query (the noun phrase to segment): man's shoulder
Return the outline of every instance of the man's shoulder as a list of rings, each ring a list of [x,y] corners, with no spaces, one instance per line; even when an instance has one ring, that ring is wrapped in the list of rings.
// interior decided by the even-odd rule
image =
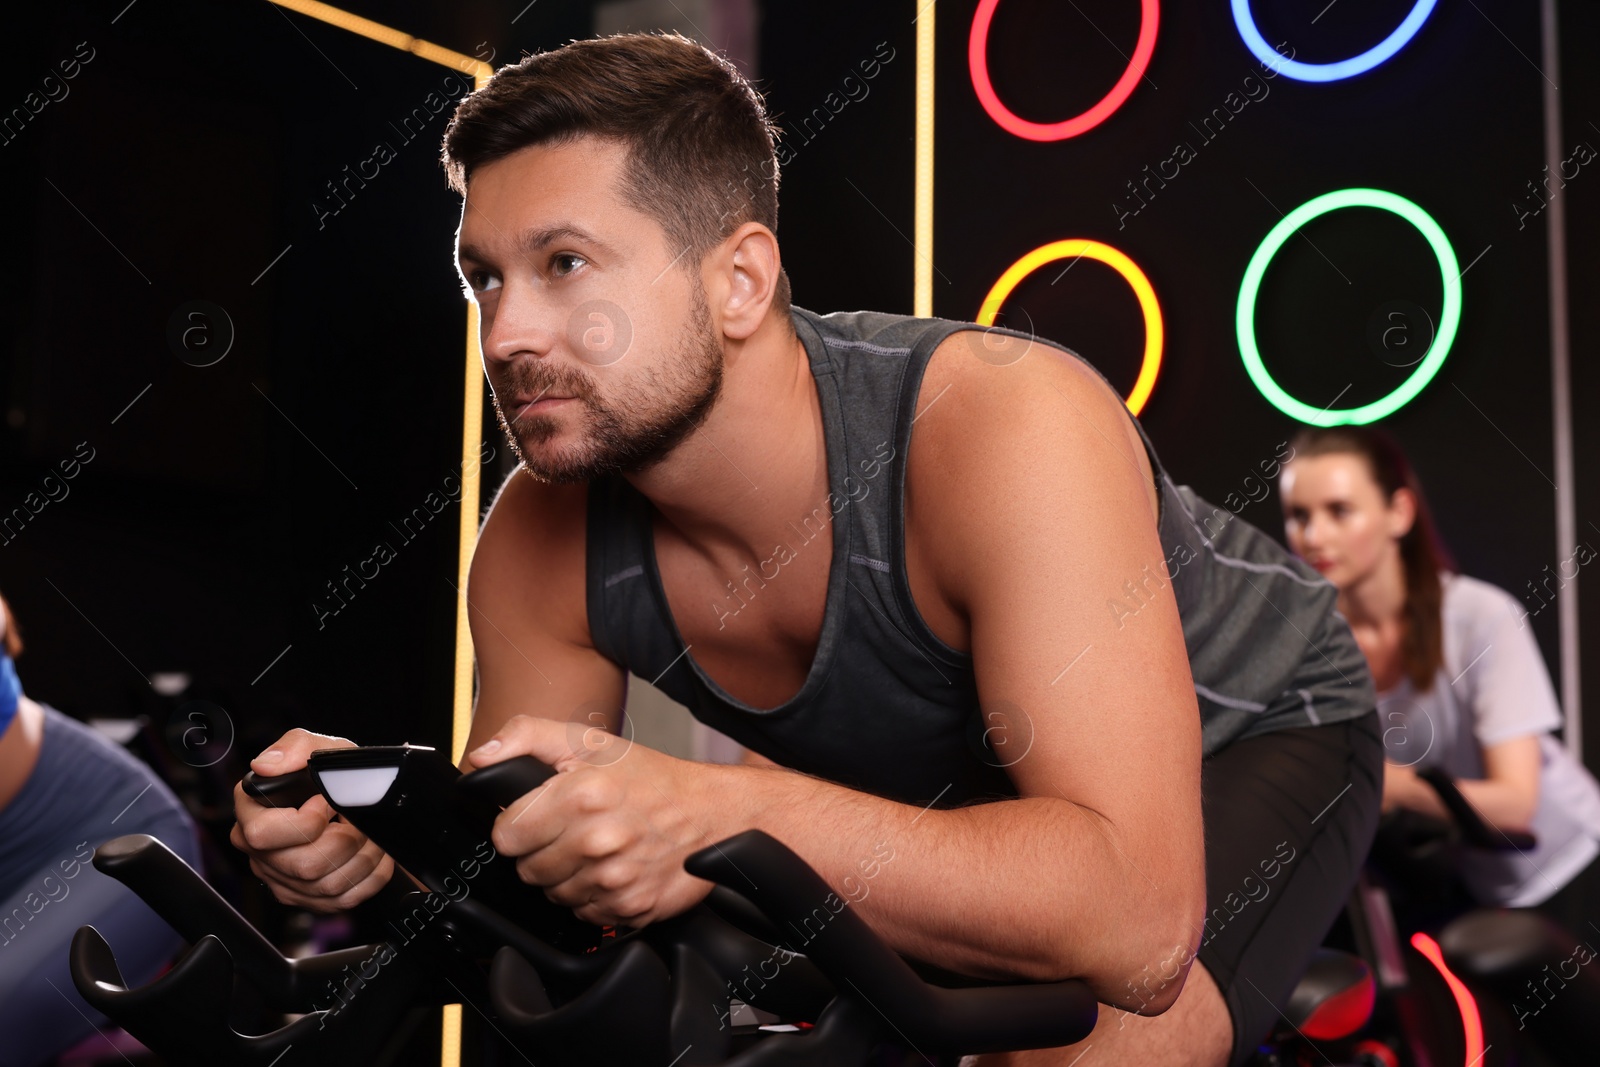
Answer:
[[[580,483],[559,485],[538,481],[519,467],[501,486],[482,525],[472,559],[467,593],[474,623],[487,622],[503,634],[518,632],[524,625],[535,625],[580,644],[587,641],[585,568],[588,484]]]
[[[1046,388],[1048,382],[1067,390],[1069,400],[1082,389],[1103,396],[1116,396],[1104,376],[1084,358],[1059,343],[1034,334],[967,321],[864,310],[817,313],[794,305],[790,311],[795,321],[811,327],[829,347],[907,353],[921,346],[928,355],[927,373],[935,375],[935,362],[942,385],[963,373],[983,375],[985,371],[1005,370],[1010,384],[1028,389]],[[990,386],[1000,381],[990,374]]]
[[[836,311],[823,314],[792,305],[791,315],[796,324],[805,323],[833,347],[879,349],[906,353],[926,341],[960,330],[981,331],[985,328],[974,323],[869,310]]]
[[[936,522],[984,494],[977,483],[1020,479],[1017,486],[1032,495],[1072,492],[1087,479],[1130,477],[1154,509],[1159,507],[1151,457],[1122,398],[1091,365],[1067,350],[1019,334],[989,335],[969,323],[969,332],[954,333],[939,344],[927,362],[915,408],[908,477],[934,506],[923,517]]]
[[[534,525],[562,525],[575,514],[581,516],[588,498],[590,482],[556,483],[535,478],[519,465],[506,479],[497,492],[490,512],[503,506],[516,514],[519,520]]]
[[[575,550],[581,553],[585,531],[589,483],[557,484],[538,480],[519,467],[504,482],[496,494],[483,523],[474,560],[475,571],[480,558],[491,570],[502,571],[527,567],[549,557],[564,558]]]
[[[970,323],[947,323],[958,328],[949,332],[931,353],[921,386],[923,395],[919,411],[936,396],[947,392],[968,417],[1001,434],[1028,433],[1040,428],[1016,421],[1020,408],[1075,419],[1090,418],[1100,430],[1117,436],[1138,433],[1122,399],[1095,367],[1072,351],[1042,338],[1008,330],[989,329]],[[947,427],[957,432],[970,433],[972,424],[963,420],[963,427]]]

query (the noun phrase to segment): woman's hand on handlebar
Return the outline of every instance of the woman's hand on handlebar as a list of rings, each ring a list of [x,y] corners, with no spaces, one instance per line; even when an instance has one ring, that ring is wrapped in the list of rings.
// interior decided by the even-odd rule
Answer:
[[[1411,767],[1385,761],[1381,809],[1383,813],[1388,814],[1411,806],[1406,803],[1414,794],[1417,782],[1417,776]]]
[[[318,793],[298,809],[266,807],[247,794],[241,782],[234,789],[236,823],[229,836],[233,844],[248,856],[251,871],[268,885],[279,902],[325,913],[347,910],[375,895],[394,875],[394,861],[354,826],[339,820],[325,798]],[[355,746],[350,740],[293,729],[253,760],[250,767],[258,776],[277,776],[305,768],[310,753],[319,749]]]

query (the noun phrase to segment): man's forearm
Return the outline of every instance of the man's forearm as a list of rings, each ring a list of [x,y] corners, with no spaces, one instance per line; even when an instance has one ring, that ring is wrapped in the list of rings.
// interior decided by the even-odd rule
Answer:
[[[1200,912],[1175,897],[1186,881],[1168,870],[1139,871],[1119,844],[1115,829],[1094,813],[1060,798],[1030,797],[950,810],[918,809],[785,770],[735,766],[709,766],[698,804],[706,835],[712,842],[753,827],[769,832],[809,862],[837,894],[834,910],[848,903],[897,951],[946,969],[979,976],[1042,979],[1084,976],[1102,1000],[1136,1009],[1150,1006],[1152,975],[1165,965],[1168,984],[1199,934],[1172,919]]]

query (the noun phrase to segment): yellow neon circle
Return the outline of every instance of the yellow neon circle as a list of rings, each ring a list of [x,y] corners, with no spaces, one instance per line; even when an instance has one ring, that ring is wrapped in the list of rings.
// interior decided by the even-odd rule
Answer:
[[[1135,386],[1125,402],[1134,416],[1139,414],[1152,392],[1160,367],[1164,335],[1160,306],[1149,280],[1136,264],[1122,252],[1101,242],[1085,239],[1069,239],[1052,242],[1027,253],[1003,273],[985,297],[976,320],[981,325],[993,325],[1003,302],[1023,279],[1042,266],[1065,258],[1089,258],[1106,264],[1123,276],[1135,293],[1144,317],[1146,336],[1142,364]]]

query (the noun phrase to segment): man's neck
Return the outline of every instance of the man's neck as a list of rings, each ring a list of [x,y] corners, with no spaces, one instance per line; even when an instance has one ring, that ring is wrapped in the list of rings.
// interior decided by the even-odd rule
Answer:
[[[722,392],[709,416],[660,465],[627,477],[684,539],[709,554],[742,558],[767,556],[784,525],[827,505],[828,485],[826,446],[816,388],[806,349],[783,320],[771,319],[745,341],[727,343]]]

